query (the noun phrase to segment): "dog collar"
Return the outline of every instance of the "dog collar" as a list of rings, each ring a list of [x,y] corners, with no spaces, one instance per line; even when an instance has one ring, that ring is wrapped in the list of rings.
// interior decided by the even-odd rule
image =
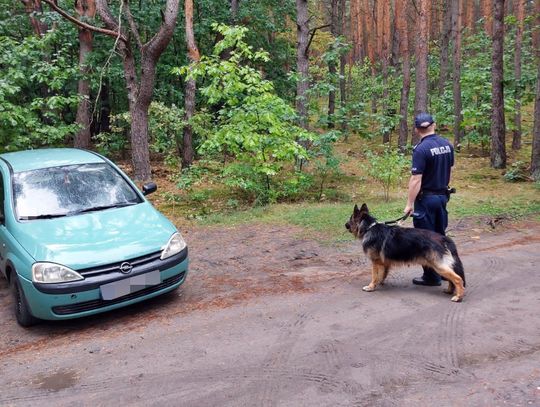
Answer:
[[[372,224],[368,226],[367,230],[369,230],[379,222],[373,222]]]

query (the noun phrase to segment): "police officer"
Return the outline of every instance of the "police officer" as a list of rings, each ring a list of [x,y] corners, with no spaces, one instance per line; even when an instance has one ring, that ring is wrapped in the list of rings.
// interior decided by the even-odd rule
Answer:
[[[404,214],[412,214],[414,205],[414,214],[413,223],[415,228],[428,229],[444,235],[448,222],[448,214],[446,208],[449,196],[447,192],[451,173],[451,168],[454,164],[454,150],[452,145],[444,138],[435,133],[435,123],[433,117],[427,113],[420,113],[414,118],[415,130],[420,137],[420,141],[413,149],[411,176],[408,189],[408,200],[404,210]],[[413,284],[428,286],[441,286],[441,278],[433,269],[423,266],[424,272],[422,277],[413,279]]]

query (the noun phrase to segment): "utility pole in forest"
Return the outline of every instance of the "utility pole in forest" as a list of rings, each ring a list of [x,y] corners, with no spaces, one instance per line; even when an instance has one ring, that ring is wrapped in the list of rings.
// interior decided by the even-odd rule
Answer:
[[[492,105],[491,128],[491,166],[494,168],[505,168],[507,159],[506,155],[505,136],[504,94],[503,75],[503,57],[504,35],[504,0],[493,0],[492,59]]]

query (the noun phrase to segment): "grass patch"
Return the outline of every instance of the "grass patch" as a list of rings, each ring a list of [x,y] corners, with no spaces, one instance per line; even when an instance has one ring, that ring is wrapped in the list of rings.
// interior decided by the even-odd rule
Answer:
[[[187,224],[208,226],[212,225],[225,227],[255,223],[300,227],[303,235],[334,243],[352,239],[343,226],[350,216],[354,204],[366,202],[379,221],[393,220],[401,216],[406,202],[407,185],[409,177],[406,173],[399,181],[398,186],[391,191],[389,202],[384,202],[382,188],[366,172],[367,157],[362,153],[367,147],[375,151],[378,144],[374,141],[369,143],[357,137],[351,137],[348,142],[337,142],[336,153],[341,159],[341,175],[328,178],[321,202],[315,202],[309,194],[302,196],[303,202],[274,204],[264,207],[251,207],[252,203],[241,193],[225,186],[219,179],[209,176],[188,188],[179,188],[175,177],[163,177],[160,181],[160,190],[149,199],[181,228]],[[452,172],[452,186],[457,188],[457,194],[453,195],[448,207],[450,222],[469,217],[503,216],[511,218],[529,218],[540,222],[540,183],[524,182],[504,182],[504,171],[490,168],[489,157],[479,156],[472,151],[465,149],[456,154],[456,164]],[[530,142],[520,152],[509,149],[509,164],[530,155]],[[407,225],[413,224],[409,219]],[[308,164],[306,171],[311,170]]]
[[[305,204],[282,204],[232,213],[228,215],[220,214],[211,214],[200,221],[201,224],[208,225],[234,226],[251,223],[261,223],[285,225],[293,225],[304,229],[307,235],[326,241],[336,243],[353,239],[343,226],[352,213],[353,203],[329,203]],[[453,196],[448,206],[450,219],[454,221],[465,217],[486,216],[504,216],[515,218],[530,216],[540,221],[540,198],[531,201],[530,196],[526,194],[520,196],[506,197],[497,197],[497,199],[477,199],[474,195],[469,194],[462,196]],[[378,199],[373,199],[366,202],[372,213],[379,221],[393,220],[401,216],[405,203],[405,197],[401,200],[395,200],[388,202]]]

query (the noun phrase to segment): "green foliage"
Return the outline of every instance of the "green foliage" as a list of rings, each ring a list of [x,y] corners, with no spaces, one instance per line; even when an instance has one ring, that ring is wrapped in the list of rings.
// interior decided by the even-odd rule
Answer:
[[[491,70],[492,46],[491,39],[482,28],[474,34],[466,31],[463,40],[461,76],[462,107],[463,119],[462,125],[465,131],[465,143],[469,146],[480,146],[485,153],[489,148],[492,103],[491,96]],[[516,107],[516,98],[519,97],[524,106],[533,100],[536,76],[534,56],[531,40],[532,36],[530,30],[526,29],[523,34],[521,79],[516,81],[514,64],[516,20],[514,16],[508,16],[506,20],[508,31],[505,37],[504,58],[504,98],[505,112],[507,116],[506,124],[507,130],[512,130],[514,125],[511,119]],[[436,117],[439,128],[452,128],[454,124],[454,102],[452,90],[452,82],[448,81],[441,96],[432,91],[430,106]],[[430,68],[430,76],[434,82],[438,81],[439,65],[440,61],[438,55],[434,55],[429,58]],[[451,48],[448,55],[452,55]]]
[[[370,177],[371,177],[381,185],[383,189],[385,202],[388,202],[390,189],[395,186],[402,176],[410,161],[406,157],[396,149],[385,146],[380,154],[369,150],[366,151],[366,156],[370,164],[364,166],[364,168]]]
[[[180,174],[177,178],[176,184],[179,189],[189,191],[196,185],[199,184],[205,175],[209,174],[210,170],[203,165],[206,164],[202,161],[199,161],[187,168],[183,168]]]
[[[0,144],[4,150],[9,151],[36,147],[61,145],[67,141],[72,134],[78,130],[78,126],[74,124],[74,112],[79,100],[75,88],[71,86],[79,75],[76,61],[70,53],[72,46],[59,29],[50,32],[43,37],[28,36],[19,41],[6,36],[0,37]]]
[[[200,90],[208,105],[212,106],[213,113],[203,112],[205,126],[198,117],[194,121],[199,127],[206,127],[205,137],[198,150],[203,156],[214,157],[220,156],[232,158],[224,167],[223,174],[229,186],[244,190],[255,196],[257,203],[262,204],[275,201],[279,197],[274,180],[279,178],[282,172],[291,167],[295,160],[307,158],[307,153],[300,141],[312,140],[314,136],[295,124],[296,115],[294,109],[274,92],[273,83],[262,78],[261,73],[251,64],[268,60],[268,53],[261,51],[254,51],[244,40],[247,31],[246,27],[229,27],[222,25],[214,25],[215,29],[223,36],[223,40],[217,43],[212,54],[208,56],[202,56],[200,62],[194,66],[177,69],[174,71],[197,79],[199,83],[204,83]],[[225,49],[230,52],[229,60],[219,57]]]
[[[325,185],[330,176],[338,176],[342,174],[340,167],[340,159],[335,155],[334,146],[335,143],[339,138],[341,134],[339,131],[332,131],[323,135],[317,140],[314,142],[313,153],[316,158],[314,166],[315,166],[315,175],[318,179],[318,189],[317,200],[321,201],[323,194]]]
[[[480,34],[466,38],[463,54],[469,56],[463,59],[463,63],[461,79],[463,114],[463,125],[465,129],[465,138],[468,144],[473,144],[480,145],[484,151],[489,143],[489,139],[491,123],[491,111],[492,107],[491,100],[491,49],[489,37],[481,29]]]
[[[346,125],[348,129],[364,138],[371,139],[392,133],[397,128],[400,118],[398,111],[402,81],[402,76],[397,74],[392,67],[389,66],[385,82],[382,74],[367,59],[361,64],[357,64],[352,67],[350,80],[351,84],[346,105],[336,113],[336,122],[342,125]]]
[[[517,161],[512,163],[511,167],[505,172],[504,176],[504,180],[508,182],[521,182],[530,180],[529,173],[529,168],[528,164],[522,161]]]
[[[336,96],[336,105],[339,105],[339,84],[340,78],[339,69],[340,57],[349,51],[350,45],[346,43],[344,37],[332,38],[328,45],[328,48],[319,60],[313,62],[310,67],[310,79],[313,85],[308,89],[307,94],[309,101],[310,114],[318,116],[318,120],[317,124],[320,126],[328,127],[331,120],[336,124],[342,124],[343,115],[337,108],[333,118],[328,117],[327,106],[322,106],[320,99],[325,100],[330,92],[335,92]],[[332,63],[337,71],[335,73],[331,73],[328,67]]]
[[[178,165],[178,156],[177,143],[181,141],[184,125],[183,114],[183,110],[174,105],[167,106],[159,102],[152,102],[149,111],[149,132],[150,138],[149,142],[151,151],[161,154],[165,157],[166,163],[170,165]],[[124,150],[127,146],[129,142],[129,130],[131,119],[129,112],[125,112],[111,116],[111,131],[107,133],[100,133],[97,137],[97,146],[100,151],[107,155],[116,154]]]

